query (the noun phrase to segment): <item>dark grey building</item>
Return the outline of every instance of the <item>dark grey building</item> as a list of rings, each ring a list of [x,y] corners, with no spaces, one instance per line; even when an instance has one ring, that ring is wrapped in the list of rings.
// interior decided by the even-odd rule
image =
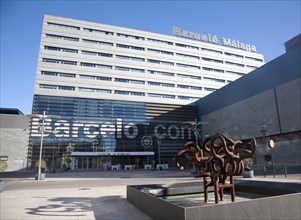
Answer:
[[[286,53],[234,82],[211,94],[199,100],[198,105],[198,112],[200,120],[205,121],[210,123],[203,125],[202,130],[203,137],[217,132],[221,132],[237,140],[247,140],[254,136],[256,137],[259,144],[255,160],[256,164],[260,165],[265,164],[264,155],[271,154],[271,150],[266,146],[266,142],[270,137],[275,141],[274,156],[276,165],[300,165],[301,151],[301,69],[300,65],[301,57],[301,46],[300,41],[301,35],[298,35],[290,41],[286,42]]]

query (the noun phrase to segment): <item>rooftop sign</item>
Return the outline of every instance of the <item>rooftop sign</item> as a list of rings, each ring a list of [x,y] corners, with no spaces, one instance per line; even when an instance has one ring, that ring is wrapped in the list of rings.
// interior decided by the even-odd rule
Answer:
[[[216,35],[206,34],[201,34],[187,31],[175,26],[173,28],[173,35],[176,36],[187,38],[200,41],[212,43],[225,46],[231,47],[248,51],[252,52],[256,52],[256,48],[254,45],[246,44],[234,39],[234,40],[229,39],[231,38],[224,38],[226,37],[220,38],[219,39]]]

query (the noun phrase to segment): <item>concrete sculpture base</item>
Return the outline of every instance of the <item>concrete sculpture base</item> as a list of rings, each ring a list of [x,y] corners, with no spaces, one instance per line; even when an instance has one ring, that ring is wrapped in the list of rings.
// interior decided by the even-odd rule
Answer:
[[[209,193],[209,199],[208,203],[204,203],[202,182],[181,183],[172,185],[137,185],[127,186],[127,200],[132,204],[154,219],[171,219],[175,220],[192,219],[278,219],[301,219],[300,213],[301,201],[300,184],[294,183],[264,182],[266,181],[241,181],[236,183],[236,201],[231,203],[230,194],[225,193],[225,199],[218,204],[214,204],[214,193]]]

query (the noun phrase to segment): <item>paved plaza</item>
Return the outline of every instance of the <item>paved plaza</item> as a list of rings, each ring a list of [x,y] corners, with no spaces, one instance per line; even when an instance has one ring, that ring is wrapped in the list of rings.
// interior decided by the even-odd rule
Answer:
[[[34,180],[34,172],[28,171],[6,174],[2,174],[1,178],[4,182],[4,190],[0,193],[1,211],[0,220],[33,219],[46,219],[77,220],[112,219],[129,219],[133,220],[138,219],[146,220],[151,218],[135,207],[126,201],[126,185],[154,184],[170,184],[182,182],[201,181],[192,177],[189,171],[172,170],[155,171],[143,170],[121,171],[106,171],[58,172],[54,174],[47,174],[46,179],[40,181]],[[249,180],[281,181],[290,182],[301,182],[301,178],[300,174],[289,174],[287,178],[282,175],[277,175],[275,179],[271,176],[263,177],[261,175]],[[235,179],[239,180],[240,176]]]

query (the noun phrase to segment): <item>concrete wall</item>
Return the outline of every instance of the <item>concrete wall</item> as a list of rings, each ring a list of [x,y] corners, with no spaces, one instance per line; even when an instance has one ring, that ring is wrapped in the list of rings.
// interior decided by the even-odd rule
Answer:
[[[203,125],[203,135],[209,135],[218,131],[237,139],[247,139],[253,136],[263,136],[262,130],[263,124],[268,126],[264,126],[266,130],[266,135],[275,135],[273,134],[292,132],[301,130],[301,114],[300,110],[301,90],[301,78],[294,80],[248,98],[228,106],[202,116],[202,120],[210,123]]]
[[[265,135],[274,139],[276,143],[274,151],[275,164],[296,165],[300,165],[301,145],[301,131],[301,119],[300,104],[301,78],[300,78],[279,86],[233,104],[202,116],[202,121],[210,122],[202,126],[202,132],[203,136],[210,135],[216,132],[221,132],[230,137],[237,140],[247,139],[253,136],[262,140],[258,141],[259,146],[256,155],[256,165],[263,165],[267,162],[263,159],[265,154],[271,154],[271,150],[266,146],[265,142],[262,138],[263,134],[262,129],[266,129]],[[292,132],[295,132],[293,138],[287,138],[285,137]],[[281,138],[277,137],[281,134]]]
[[[8,166],[5,171],[14,171],[18,170],[25,169],[27,165],[27,155],[28,147],[29,133],[28,126],[29,124],[27,116],[13,115],[0,115],[0,155],[2,159],[6,162]],[[6,159],[3,158],[8,158]]]
[[[281,133],[293,132],[294,131],[301,130],[301,78],[298,79],[284,84],[283,84],[277,87],[276,88],[276,95],[278,106],[278,110],[280,121],[280,125]],[[300,71],[300,75],[301,77],[301,73]]]

